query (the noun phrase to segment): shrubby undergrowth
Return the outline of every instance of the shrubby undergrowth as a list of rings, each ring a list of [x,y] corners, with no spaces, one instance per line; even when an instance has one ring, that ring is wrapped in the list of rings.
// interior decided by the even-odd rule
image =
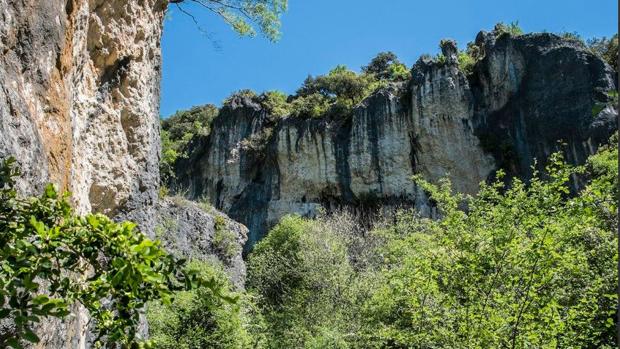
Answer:
[[[159,242],[151,240],[135,229],[135,225],[129,222],[117,223],[100,214],[78,215],[74,213],[65,196],[60,196],[52,185],[48,185],[41,197],[22,197],[16,192],[14,179],[20,175],[15,160],[9,157],[0,167],[0,347],[22,348],[26,342],[39,343],[35,329],[38,324],[52,318],[66,319],[74,305],[82,305],[89,313],[96,347],[135,347],[149,345],[137,336],[141,313],[146,302],[158,300],[168,304],[175,291],[201,285],[218,296],[219,292],[211,280],[197,278],[195,274],[183,270],[184,261],[175,259],[160,247]]]
[[[394,219],[382,222],[369,232],[358,226],[355,217],[345,212],[311,219],[287,215],[249,254],[247,290],[242,295],[253,301],[241,303],[239,310],[223,310],[233,325],[212,321],[214,332],[229,331],[223,338],[239,338],[258,348],[509,348],[552,347],[611,348],[615,346],[617,263],[618,156],[615,136],[611,146],[604,146],[581,167],[568,166],[559,154],[552,156],[545,172],[535,174],[528,184],[514,178],[507,187],[500,173],[496,182],[483,185],[475,198],[453,193],[447,179],[435,185],[418,178],[414,179],[437,204],[441,218],[436,220],[420,217],[413,211],[400,211]],[[569,183],[573,176],[581,176],[588,184],[577,194],[571,194]],[[193,324],[218,317],[216,313],[204,315],[190,315],[186,323]],[[187,310],[173,310],[167,320],[188,315]],[[207,347],[226,347],[213,336],[213,342],[200,342]]]

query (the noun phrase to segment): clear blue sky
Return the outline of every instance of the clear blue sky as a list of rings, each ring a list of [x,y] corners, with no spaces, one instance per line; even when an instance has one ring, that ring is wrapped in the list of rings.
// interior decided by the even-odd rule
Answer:
[[[410,67],[422,53],[436,54],[441,38],[454,38],[462,48],[482,29],[490,30],[497,21],[509,22],[518,21],[524,31],[577,32],[585,38],[596,36],[610,36],[617,31],[617,0],[514,0],[508,1],[486,0],[441,0],[427,1],[405,0],[289,0],[289,9],[282,19],[282,36],[280,42],[272,43],[262,37],[240,38],[218,18],[197,8],[191,8],[203,29],[209,33],[211,40],[199,31],[192,20],[178,11],[172,6],[165,24],[163,40],[163,69],[161,115],[168,116],[177,110],[208,103],[218,104],[234,91],[245,88],[261,91],[276,89],[292,94],[308,74],[316,75],[325,73],[338,64],[344,64],[357,71],[379,52],[391,50]]]

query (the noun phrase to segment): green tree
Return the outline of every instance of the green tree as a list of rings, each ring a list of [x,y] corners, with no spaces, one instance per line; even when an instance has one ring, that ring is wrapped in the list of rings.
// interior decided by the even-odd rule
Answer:
[[[215,105],[208,105],[192,107],[190,110],[178,111],[173,115],[165,119],[160,119],[161,127],[160,137],[161,141],[160,180],[164,187],[174,180],[175,176],[175,164],[178,159],[187,156],[187,146],[192,138],[198,135],[203,136],[207,136],[211,130],[211,123],[219,113],[219,109]]]
[[[362,67],[362,71],[367,74],[373,74],[378,80],[398,81],[402,81],[406,80],[411,76],[406,66],[398,60],[397,56],[391,51],[386,52],[382,52],[372,59],[370,63],[366,66]]]
[[[249,290],[258,294],[259,306],[264,315],[268,330],[268,347],[297,348],[344,348],[346,343],[345,336],[352,323],[348,314],[353,309],[348,292],[348,284],[354,274],[350,265],[346,245],[342,238],[322,222],[309,220],[296,216],[287,216],[258,243],[249,257],[248,286]]]
[[[169,349],[216,348],[228,349],[259,348],[262,344],[260,333],[256,336],[251,336],[257,323],[261,328],[260,318],[251,313],[251,298],[234,291],[232,286],[225,273],[209,263],[204,261],[191,261],[187,267],[189,271],[196,274],[205,279],[212,279],[220,290],[230,298],[240,299],[236,302],[228,302],[217,296],[211,288],[201,287],[188,291],[182,291],[175,293],[173,301],[168,304],[153,302],[148,306],[147,316],[152,344],[154,348]]]
[[[174,4],[184,13],[189,15],[196,21],[195,17],[182,6],[185,4],[193,4],[219,16],[235,30],[240,36],[254,36],[259,32],[272,41],[278,41],[280,34],[280,17],[287,9],[288,0],[169,0],[169,4]]]
[[[47,317],[65,318],[69,313],[69,306],[77,302],[85,307],[94,321],[97,344],[114,343],[125,347],[138,345],[136,334],[140,312],[147,301],[158,300],[168,302],[174,290],[191,287],[197,278],[182,271],[183,262],[175,259],[161,248],[158,242],[150,240],[136,230],[134,224],[128,222],[117,223],[100,214],[90,214],[83,217],[74,214],[65,196],[59,196],[52,185],[48,185],[41,197],[21,198],[14,189],[14,178],[20,174],[12,158],[3,162],[0,173],[0,319],[7,319],[14,324],[11,330],[0,334],[0,346],[21,348],[24,340],[37,343],[39,339],[33,331],[33,326]]]
[[[438,220],[423,219],[413,214],[402,214],[396,225],[377,232],[387,242],[376,252],[384,258],[379,284],[364,308],[370,326],[365,332],[369,342],[378,347],[443,347],[466,348],[511,347],[581,347],[611,348],[615,346],[617,264],[617,187],[618,169],[617,147],[604,147],[585,167],[591,183],[576,197],[570,197],[569,178],[585,170],[566,165],[559,154],[553,156],[545,174],[536,174],[528,186],[516,178],[508,188],[499,181],[489,185],[483,184],[479,195],[468,200],[468,211],[459,209],[464,197],[460,195],[453,195],[448,180],[438,186],[416,179],[438,205],[442,218]]]

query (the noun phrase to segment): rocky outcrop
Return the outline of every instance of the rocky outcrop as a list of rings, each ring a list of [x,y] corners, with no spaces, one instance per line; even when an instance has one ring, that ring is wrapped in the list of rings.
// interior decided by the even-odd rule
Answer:
[[[62,190],[71,190],[74,205],[80,214],[92,211],[101,212],[118,219],[133,219],[146,232],[153,232],[158,187],[159,131],[159,86],[161,59],[160,44],[163,17],[167,0],[0,0],[0,157],[15,156],[23,173],[18,187],[23,194],[39,194],[45,182],[54,182]],[[74,313],[66,322],[45,321],[38,330],[41,341],[37,346],[43,348],[81,348],[89,346],[87,313],[75,306]]]
[[[161,61],[160,46],[161,27],[166,0],[50,0],[0,0],[0,134],[0,156],[16,156],[24,173],[19,187],[27,194],[37,193],[45,182],[55,182],[62,190],[70,190],[78,212],[98,211],[113,216],[134,219],[148,231],[152,222],[158,183],[158,154],[159,150],[158,119],[159,82]]]
[[[232,220],[208,204],[193,202],[180,197],[173,197],[160,200],[157,205],[157,220],[155,228],[155,236],[162,241],[162,246],[179,257],[189,259],[207,260],[216,265],[221,265],[230,277],[234,285],[239,288],[243,288],[245,283],[246,268],[242,256],[242,250],[247,238],[248,231],[246,227]]]
[[[222,109],[213,124],[211,135],[192,140],[189,158],[178,162],[178,185],[188,191],[190,197],[207,200],[233,218],[247,225],[250,231],[248,247],[260,239],[270,227],[285,214],[294,213],[311,216],[322,206],[328,209],[343,205],[361,208],[378,205],[415,205],[423,214],[430,215],[432,208],[425,196],[410,179],[414,173],[432,181],[448,176],[457,191],[472,194],[477,191],[480,182],[490,179],[498,168],[505,168],[511,176],[528,178],[535,158],[542,164],[552,152],[563,150],[571,163],[582,163],[616,128],[616,111],[609,107],[597,115],[591,114],[595,106],[608,102],[606,92],[615,89],[612,69],[580,43],[549,34],[512,35],[481,32],[476,42],[484,56],[475,64],[472,75],[465,75],[459,66],[456,42],[442,41],[443,61],[422,57],[413,67],[411,81],[403,85],[394,84],[371,95],[346,116],[334,119],[273,118],[251,98],[238,96]]]
[[[477,133],[488,151],[494,155],[500,165],[515,175],[526,179],[531,176],[531,166],[535,159],[541,160],[540,166],[552,152],[562,150],[570,163],[582,163],[602,143],[608,140],[611,131],[617,129],[615,109],[593,115],[595,105],[607,102],[607,93],[616,89],[614,81],[615,73],[606,63],[592,53],[580,42],[545,33],[513,37],[482,32],[476,39],[477,44],[485,50],[485,57],[476,67],[471,84],[475,92],[475,121]]]

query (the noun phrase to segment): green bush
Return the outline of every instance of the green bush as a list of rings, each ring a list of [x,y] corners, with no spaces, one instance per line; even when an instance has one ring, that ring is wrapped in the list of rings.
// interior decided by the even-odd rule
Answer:
[[[417,178],[417,183],[424,188],[438,204],[442,220],[428,220],[409,214],[402,215],[396,225],[378,232],[386,242],[377,253],[384,258],[384,272],[378,274],[380,287],[375,290],[364,308],[364,314],[370,326],[365,331],[368,341],[378,347],[445,347],[468,348],[509,347],[580,347],[613,348],[615,338],[617,239],[617,148],[603,148],[600,153],[590,159],[587,167],[593,179],[587,188],[577,197],[569,197],[569,179],[574,173],[583,171],[566,166],[558,154],[553,156],[545,176],[536,174],[528,186],[516,179],[508,189],[500,182],[482,186],[480,193],[469,201],[467,213],[458,209],[462,196],[452,194],[449,182],[444,181],[438,188]]]
[[[504,34],[507,34],[513,36],[518,36],[523,34],[524,33],[520,26],[519,25],[518,21],[517,21],[506,24],[502,22],[497,23],[494,28],[493,32],[494,32],[496,37],[498,37]]]
[[[348,285],[353,275],[344,241],[328,227],[317,221],[312,221],[296,216],[287,216],[258,243],[249,257],[248,288],[259,296],[259,307],[263,313],[267,326],[269,347],[295,348],[343,347],[342,345],[330,346],[334,343],[343,343],[343,338],[353,323],[348,314],[353,308],[348,293]]]
[[[404,81],[410,79],[410,73],[406,66],[398,60],[397,56],[393,52],[390,51],[386,52],[382,52],[372,59],[370,63],[366,66],[362,67],[362,72],[366,74],[373,75],[377,80],[398,81]]]
[[[168,304],[154,302],[149,304],[147,315],[152,344],[154,348],[169,349],[216,348],[228,349],[257,348],[257,342],[250,332],[254,325],[245,310],[251,299],[233,290],[231,283],[223,272],[206,262],[200,261],[191,261],[187,268],[189,272],[195,273],[202,278],[213,280],[215,287],[229,298],[239,300],[234,302],[228,301],[217,296],[210,288],[202,287],[189,291],[182,291],[175,294],[172,302]]]
[[[458,59],[459,69],[468,75],[472,73],[473,73],[473,69],[476,62],[475,58],[467,52],[460,51],[458,55]]]
[[[224,216],[216,215],[214,218],[214,231],[213,244],[214,248],[223,254],[227,258],[232,258],[236,256],[241,250],[241,245],[237,243],[236,236],[233,232],[228,229]]]
[[[315,77],[309,76],[293,98],[291,103],[292,115],[296,116],[311,117],[323,117],[329,115],[342,118],[348,115],[352,109],[364,99],[381,87],[386,86],[387,80],[378,80],[374,74],[366,73],[358,74],[348,69],[343,65],[339,65],[326,75]],[[405,73],[403,71],[403,67],[392,65],[385,69],[390,69],[394,74],[402,77]]]
[[[252,90],[248,89],[243,89],[233,93],[222,102],[223,106],[230,106],[233,100],[237,98],[246,98],[252,100],[256,100],[258,99],[258,95]]]
[[[312,94],[301,96],[294,99],[291,104],[292,115],[297,116],[315,118],[319,118],[325,116],[329,110],[333,102],[333,98],[326,97],[322,94],[318,93],[312,93]]]
[[[271,116],[281,117],[289,115],[291,111],[291,105],[287,101],[287,96],[283,93],[279,91],[270,91],[263,93],[260,97],[262,106],[266,109]]]
[[[197,135],[205,136],[209,134],[212,122],[219,112],[218,108],[213,105],[206,105],[191,108],[190,110],[177,112],[168,118],[161,120],[161,132],[160,134],[162,150],[160,164],[160,176],[162,185],[166,185],[175,178],[175,174],[174,169],[176,162],[179,158],[187,156],[187,145],[192,138]]]
[[[14,324],[10,332],[0,334],[0,346],[21,348],[23,340],[36,343],[40,340],[32,330],[35,325],[48,317],[65,318],[69,313],[69,306],[77,302],[87,309],[94,323],[95,344],[112,343],[127,346],[139,344],[136,336],[140,313],[147,301],[158,300],[168,302],[174,290],[191,286],[195,279],[189,274],[181,272],[182,264],[160,248],[159,242],[152,241],[134,229],[135,225],[129,222],[117,223],[100,214],[90,214],[82,217],[75,214],[67,201],[67,196],[59,196],[52,185],[48,185],[41,197],[21,198],[14,189],[14,178],[19,175],[14,159],[7,159],[0,168],[0,292],[0,319],[7,319]]]

